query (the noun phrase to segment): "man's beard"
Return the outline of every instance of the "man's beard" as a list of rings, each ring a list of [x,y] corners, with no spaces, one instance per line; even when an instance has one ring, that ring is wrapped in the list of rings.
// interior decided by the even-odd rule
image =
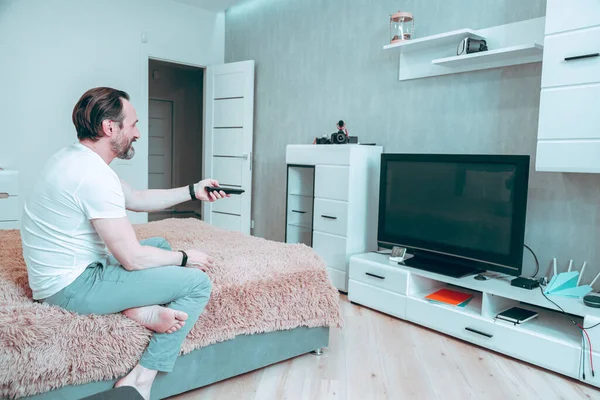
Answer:
[[[122,132],[118,137],[111,141],[112,150],[116,153],[117,158],[121,159],[128,160],[132,159],[135,154],[135,150],[133,146],[133,142],[135,142],[135,138],[128,140]]]

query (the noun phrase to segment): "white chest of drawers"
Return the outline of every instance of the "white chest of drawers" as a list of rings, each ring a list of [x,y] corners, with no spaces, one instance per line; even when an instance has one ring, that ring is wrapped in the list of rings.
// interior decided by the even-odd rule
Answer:
[[[331,279],[335,287],[344,292],[348,291],[348,264],[351,255],[377,249],[377,224],[380,170],[380,161],[383,150],[382,146],[348,145],[288,145],[286,152],[287,175],[286,212],[286,243],[303,243],[312,247],[325,262]]]
[[[0,172],[0,229],[18,229],[20,223],[19,188],[19,178],[18,171],[5,169],[1,169]]]
[[[600,114],[597,109],[600,102],[600,2],[596,0],[580,0],[572,2],[561,0],[547,0],[544,53],[542,67],[542,87],[540,101],[536,163],[536,170],[541,171],[594,173],[600,172],[600,159],[598,155],[600,151]]]

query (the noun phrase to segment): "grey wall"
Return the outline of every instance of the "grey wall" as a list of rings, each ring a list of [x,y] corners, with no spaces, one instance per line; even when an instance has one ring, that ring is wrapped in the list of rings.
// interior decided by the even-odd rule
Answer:
[[[254,235],[276,240],[284,240],[285,202],[285,148],[287,144],[312,143],[313,137],[332,132],[337,119],[346,119],[351,135],[358,135],[361,141],[382,144],[385,152],[421,152],[531,154],[534,167],[541,74],[541,63],[535,64],[402,82],[398,82],[398,52],[381,50],[388,40],[388,16],[400,8],[415,13],[415,38],[466,27],[477,29],[545,16],[545,0],[379,0],[248,0],[226,13],[226,62],[256,59],[255,148],[253,214],[255,221]],[[587,259],[586,277],[591,279],[600,268],[597,250],[600,216],[596,206],[600,193],[600,175],[537,173],[532,166],[526,234],[526,242],[539,254],[544,274],[553,256],[565,267],[571,257],[579,266]],[[524,261],[526,272],[533,271],[533,258],[526,252]]]

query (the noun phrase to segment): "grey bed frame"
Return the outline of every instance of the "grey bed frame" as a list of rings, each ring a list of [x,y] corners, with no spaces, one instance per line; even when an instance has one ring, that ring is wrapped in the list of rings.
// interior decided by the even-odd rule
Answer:
[[[179,358],[176,363],[171,373],[159,373],[153,386],[152,393],[152,399],[162,399],[202,387],[282,361],[327,347],[329,343],[329,327],[314,328],[300,327],[290,330],[282,330],[266,333],[250,335],[240,335],[231,340],[218,343],[198,349]],[[25,398],[31,400],[68,400],[79,399],[111,389],[117,379],[97,382],[91,382],[83,385],[67,386],[48,392]]]

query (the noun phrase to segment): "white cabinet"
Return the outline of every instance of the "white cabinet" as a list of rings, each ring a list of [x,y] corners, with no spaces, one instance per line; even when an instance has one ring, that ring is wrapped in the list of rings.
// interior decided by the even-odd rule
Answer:
[[[381,155],[383,151],[383,147],[352,144],[342,145],[288,145],[286,152],[287,175],[286,212],[286,243],[302,243],[313,248],[326,264],[328,272],[334,286],[343,292],[348,292],[348,264],[350,256],[367,251],[377,249],[377,222]]]
[[[538,129],[538,141],[536,159],[536,170],[541,171],[591,173],[600,173],[600,129],[598,129],[600,119],[597,107],[600,102],[600,2],[596,0],[580,0],[576,2],[566,2],[562,0],[548,0],[547,5],[540,105]]]
[[[19,191],[19,177],[18,172],[14,170],[0,169],[0,229],[18,229],[19,227],[20,214]]]

